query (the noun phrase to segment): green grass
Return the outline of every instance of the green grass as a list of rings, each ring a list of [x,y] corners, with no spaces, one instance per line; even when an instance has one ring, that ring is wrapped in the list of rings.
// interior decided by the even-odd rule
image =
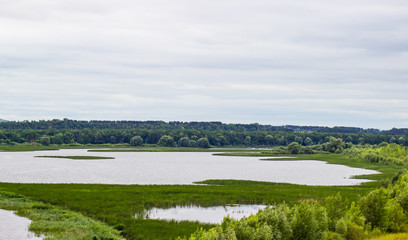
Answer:
[[[34,157],[45,158],[61,158],[77,160],[95,160],[110,159],[114,159],[114,157],[110,157],[94,156],[36,156]]]
[[[280,202],[294,203],[303,199],[311,199],[320,200],[328,196],[335,194],[340,191],[342,195],[352,199],[357,199],[375,187],[376,183],[370,183],[357,186],[344,186],[338,187],[328,186],[307,186],[301,185],[239,181],[229,181],[227,185],[225,179],[223,184],[220,180],[214,185],[205,186],[197,185],[122,185],[58,184],[22,184],[0,183],[0,191],[9,191],[27,196],[37,200],[82,213],[87,216],[101,221],[113,226],[123,226],[124,235],[128,240],[137,239],[166,239],[189,235],[201,227],[207,229],[213,225],[204,225],[194,222],[170,222],[159,220],[147,220],[134,218],[136,214],[154,207],[166,208],[180,205],[189,205],[212,206],[232,204],[236,203],[245,204],[272,204]]]
[[[62,148],[56,145],[47,146],[37,145],[27,145],[23,144],[25,145],[0,145],[0,151],[33,151],[52,150],[58,150]]]
[[[37,234],[43,234],[47,236],[45,239],[67,240],[90,239],[102,239],[121,240],[120,232],[100,222],[71,211],[37,201],[34,201],[26,197],[12,193],[4,192],[0,192],[0,208],[16,211],[18,215],[28,218],[32,220],[29,230]]]

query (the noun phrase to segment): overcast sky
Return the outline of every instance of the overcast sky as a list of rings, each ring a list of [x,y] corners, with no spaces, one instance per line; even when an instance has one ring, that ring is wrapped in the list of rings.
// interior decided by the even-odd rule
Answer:
[[[152,0],[144,1],[122,0],[2,0],[0,10],[0,118],[11,120],[35,120],[56,118],[114,120],[215,121],[237,123],[257,123],[277,125],[295,124],[301,125],[348,126],[387,129],[394,127],[408,127],[408,0],[335,0],[331,1],[319,0],[300,1],[282,0],[220,0],[216,1],[190,0]]]

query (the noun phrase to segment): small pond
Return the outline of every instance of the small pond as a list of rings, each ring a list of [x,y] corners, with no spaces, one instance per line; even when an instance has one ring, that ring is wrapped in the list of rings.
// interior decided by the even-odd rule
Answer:
[[[235,219],[240,219],[244,217],[247,217],[252,214],[256,214],[259,209],[264,209],[267,205],[231,205],[229,206],[200,207],[198,206],[179,206],[172,208],[165,209],[157,208],[153,208],[141,216],[136,215],[136,217],[142,217],[148,219],[174,220],[177,221],[198,221],[204,223],[209,223],[214,224],[221,223],[225,216],[229,216]]]
[[[29,219],[15,215],[13,211],[9,211],[0,209],[0,235],[1,233],[0,239],[9,240],[40,240],[44,238],[37,236],[33,233],[27,230],[31,222]]]
[[[113,184],[192,184],[193,182],[211,179],[231,179],[276,182],[311,185],[353,185],[368,181],[361,179],[352,179],[351,176],[379,173],[372,170],[353,168],[341,165],[329,164],[325,162],[312,160],[270,161],[261,161],[259,157],[245,157],[215,156],[208,152],[88,152],[84,149],[64,149],[57,151],[15,152],[0,152],[0,182],[27,183],[90,183]],[[114,157],[114,159],[92,160],[76,160],[60,158],[48,158],[34,157],[43,155],[54,156],[95,156]]]

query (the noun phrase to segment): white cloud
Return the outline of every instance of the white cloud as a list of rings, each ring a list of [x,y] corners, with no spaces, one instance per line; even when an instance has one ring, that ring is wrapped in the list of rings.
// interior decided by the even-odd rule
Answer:
[[[408,82],[408,21],[406,17],[408,3],[402,0],[390,1],[371,0],[351,1],[265,1],[222,0],[217,2],[180,0],[170,3],[164,0],[142,1],[118,0],[82,1],[17,0],[3,2],[0,11],[0,108],[0,118],[14,120],[65,117],[83,119],[114,119],[217,120],[229,122],[256,122],[276,124],[339,125],[386,128],[407,126],[408,118],[406,114]]]

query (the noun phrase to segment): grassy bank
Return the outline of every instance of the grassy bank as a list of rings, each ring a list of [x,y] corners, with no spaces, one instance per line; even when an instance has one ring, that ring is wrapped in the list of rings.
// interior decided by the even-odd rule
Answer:
[[[6,192],[0,192],[0,208],[15,211],[19,215],[28,218],[32,220],[29,230],[37,234],[42,234],[53,239],[69,240],[88,239],[105,239],[118,240],[122,239],[118,231],[100,222],[80,214],[64,209],[37,201],[32,200],[26,197],[12,193]]]

